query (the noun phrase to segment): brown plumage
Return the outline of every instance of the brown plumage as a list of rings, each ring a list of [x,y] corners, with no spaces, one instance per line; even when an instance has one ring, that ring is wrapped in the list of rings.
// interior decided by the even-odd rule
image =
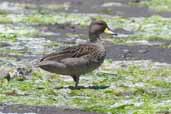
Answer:
[[[104,32],[108,32],[108,33],[112,34],[107,25],[104,21],[96,21],[91,23],[89,29],[89,33],[90,43],[83,44],[76,46],[66,48],[61,51],[62,52],[57,53],[53,53],[46,56],[41,59],[38,65],[41,68],[45,70],[50,72],[64,75],[68,75],[72,76],[72,77],[75,82],[75,87],[77,87],[79,82],[79,79],[80,75],[90,72],[94,70],[100,66],[103,62],[106,54],[105,49],[102,43],[99,42],[100,34]]]

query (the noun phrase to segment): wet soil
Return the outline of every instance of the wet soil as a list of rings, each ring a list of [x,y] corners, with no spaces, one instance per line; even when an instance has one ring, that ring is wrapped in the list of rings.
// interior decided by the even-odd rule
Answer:
[[[69,34],[71,34],[78,35],[80,39],[81,38],[86,37],[87,39],[88,35],[87,37],[88,31],[88,26],[84,27],[83,27],[79,25],[73,25],[70,23],[66,23],[62,24],[57,24],[41,25],[35,25],[34,27],[40,30],[41,32],[46,33],[50,32],[51,33],[57,33],[59,34],[49,35],[51,36],[44,35],[39,37],[44,37],[51,40],[52,41],[54,41],[66,43],[74,43],[77,38],[78,37],[73,37],[67,38],[70,37],[66,35]]]
[[[64,4],[68,3],[70,4],[69,8],[58,10],[56,11],[61,12],[61,11],[64,12],[81,13],[95,13],[113,15],[127,17],[148,17],[154,15],[160,15],[166,17],[171,17],[171,13],[169,12],[159,12],[149,9],[150,8],[134,5],[129,5],[129,3],[135,3],[137,4],[144,0],[0,0],[0,2],[9,1],[9,2],[22,3],[37,4],[37,8],[41,7],[40,6],[40,4]],[[90,7],[86,8],[88,7],[86,6],[92,6]]]
[[[94,112],[86,112],[76,109],[72,109],[64,107],[44,106],[34,106],[18,105],[12,105],[0,104],[0,113],[3,114],[12,113],[25,114],[29,113],[34,114],[98,114]]]
[[[139,45],[130,46],[120,45],[109,45],[111,46],[107,46],[107,58],[110,58],[115,61],[120,60],[151,60],[155,62],[162,62],[171,64],[171,49],[167,48],[162,48],[159,46],[155,46]]]

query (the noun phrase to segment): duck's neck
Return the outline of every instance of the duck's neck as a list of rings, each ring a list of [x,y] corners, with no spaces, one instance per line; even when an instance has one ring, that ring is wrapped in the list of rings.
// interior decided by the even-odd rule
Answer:
[[[99,41],[100,37],[100,35],[89,33],[89,38],[90,42],[95,43]]]

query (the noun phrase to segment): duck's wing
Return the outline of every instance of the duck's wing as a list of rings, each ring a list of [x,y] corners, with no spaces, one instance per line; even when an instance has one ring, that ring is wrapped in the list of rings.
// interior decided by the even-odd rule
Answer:
[[[59,61],[63,59],[70,58],[76,58],[81,57],[86,55],[91,54],[96,50],[96,46],[95,46],[91,44],[82,44],[78,46],[69,47],[62,50],[61,52],[57,53],[52,53],[48,55],[47,55],[40,60],[40,62],[43,61],[47,61],[45,60],[50,61]]]
[[[90,67],[89,65],[90,61],[91,60],[86,57],[92,57],[92,53],[94,55],[97,50],[97,46],[94,45],[90,43],[88,44],[82,44],[78,46],[69,47],[62,50],[61,52],[57,53],[53,53],[46,56],[42,58],[40,62],[39,62],[37,66],[41,68],[50,72],[59,74],[68,75],[80,75],[88,72],[91,71],[97,67],[97,65],[92,66]]]

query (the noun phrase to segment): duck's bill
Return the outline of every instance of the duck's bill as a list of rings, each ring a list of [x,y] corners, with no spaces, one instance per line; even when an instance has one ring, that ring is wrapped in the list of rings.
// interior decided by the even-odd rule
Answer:
[[[108,28],[107,27],[104,31],[104,33],[109,34],[116,35],[116,33],[115,33]]]

